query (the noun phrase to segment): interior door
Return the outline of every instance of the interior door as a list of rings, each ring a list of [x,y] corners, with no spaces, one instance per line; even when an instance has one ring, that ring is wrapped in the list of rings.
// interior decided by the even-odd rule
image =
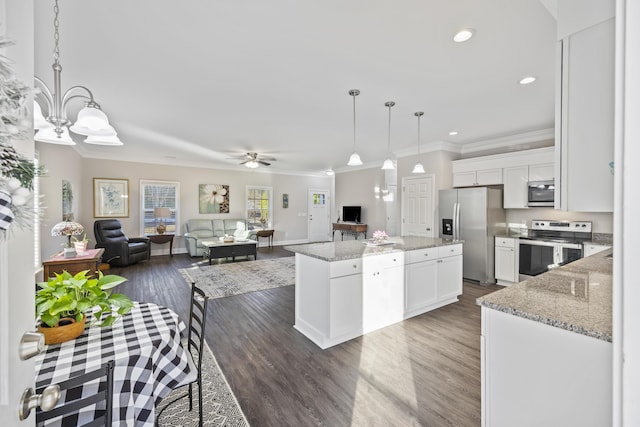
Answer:
[[[310,189],[308,195],[308,238],[310,242],[319,242],[331,240],[330,229],[330,194],[328,190]]]
[[[403,188],[402,199],[402,235],[408,235],[430,237],[434,237],[434,174],[417,177],[405,177],[402,181]]]
[[[0,238],[0,419],[4,426],[23,426],[35,425],[35,417],[33,413],[26,421],[20,422],[18,418],[18,405],[23,391],[35,385],[35,374],[33,360],[20,361],[18,352],[20,340],[24,332],[34,330],[35,301],[34,282],[34,232],[22,230],[13,222],[6,235]],[[27,84],[31,84],[33,77],[33,37],[34,32],[33,21],[33,2],[21,0],[0,0],[0,34],[4,34],[16,44],[1,52],[8,57],[18,79]],[[34,152],[33,133],[24,139],[10,141],[14,148],[27,158],[33,158]]]

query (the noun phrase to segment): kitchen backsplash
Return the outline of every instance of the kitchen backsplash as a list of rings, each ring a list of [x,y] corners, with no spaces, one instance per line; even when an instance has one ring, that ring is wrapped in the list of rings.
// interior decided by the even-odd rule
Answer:
[[[506,209],[506,219],[510,229],[516,230],[520,228],[525,229],[530,228],[532,220],[547,220],[570,221],[592,221],[592,233],[613,234],[613,213],[591,212],[570,212],[557,210],[550,208],[530,208],[528,209]]]

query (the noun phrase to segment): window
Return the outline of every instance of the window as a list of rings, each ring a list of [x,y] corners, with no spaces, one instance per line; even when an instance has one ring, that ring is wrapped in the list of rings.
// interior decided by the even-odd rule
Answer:
[[[165,233],[170,233],[179,234],[179,192],[180,186],[179,182],[162,181],[140,180],[141,208],[141,216],[140,220],[141,224],[140,228],[144,235],[157,234],[156,228],[160,221],[164,222],[166,229]],[[155,208],[168,208],[170,211],[170,216],[166,218],[154,218],[154,212]]]
[[[249,229],[259,228],[264,229],[270,228],[273,223],[272,208],[272,187],[261,187],[247,186],[247,220]]]

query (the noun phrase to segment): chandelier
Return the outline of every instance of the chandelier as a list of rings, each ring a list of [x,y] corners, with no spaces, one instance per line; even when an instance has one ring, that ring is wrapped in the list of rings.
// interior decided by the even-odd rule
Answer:
[[[37,132],[34,139],[41,142],[63,145],[75,145],[68,131],[88,137],[83,141],[89,144],[114,146],[123,144],[119,139],[115,130],[110,124],[106,115],[95,100],[92,93],[86,86],[73,86],[62,94],[61,81],[61,74],[62,68],[59,61],[60,54],[59,43],[59,11],[58,0],[55,0],[54,11],[54,62],[52,66],[54,74],[54,84],[52,92],[40,78],[34,76],[35,86],[39,90],[34,97],[34,128]],[[73,125],[67,117],[67,106],[69,101],[81,98],[84,102],[84,106],[79,112],[76,121]],[[48,115],[43,116],[43,107]]]

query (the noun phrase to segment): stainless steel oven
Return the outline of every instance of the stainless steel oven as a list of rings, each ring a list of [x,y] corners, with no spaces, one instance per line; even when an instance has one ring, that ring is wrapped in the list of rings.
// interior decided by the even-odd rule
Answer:
[[[521,280],[546,272],[554,268],[574,261],[583,257],[583,242],[592,239],[591,222],[548,221],[534,220],[528,237],[521,237],[519,249],[519,271]]]
[[[546,272],[555,267],[574,261],[583,257],[583,249],[582,244],[573,243],[557,242],[520,238],[520,251],[519,270],[520,275],[529,276],[534,276]]]

